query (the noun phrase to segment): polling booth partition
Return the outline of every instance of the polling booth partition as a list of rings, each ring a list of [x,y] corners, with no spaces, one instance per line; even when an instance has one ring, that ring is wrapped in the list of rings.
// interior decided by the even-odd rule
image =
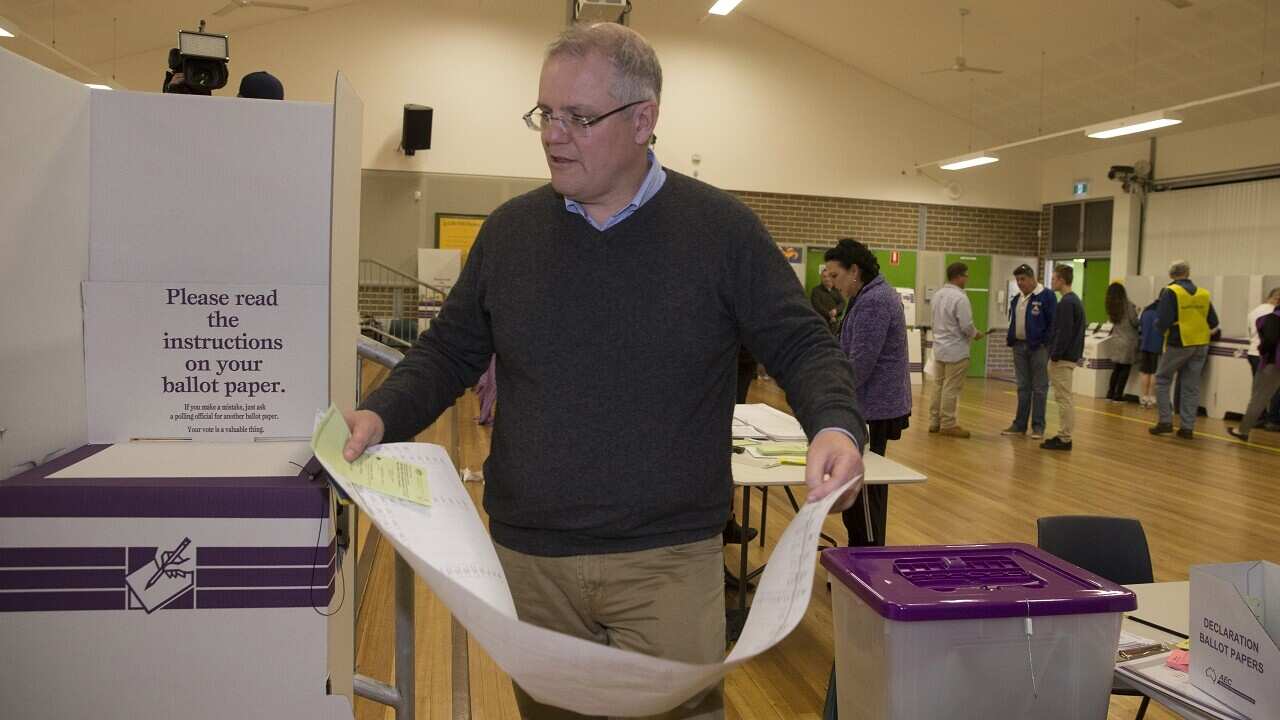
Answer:
[[[0,681],[6,717],[350,718],[352,571],[334,527],[334,502],[327,485],[306,469],[315,412],[332,402],[351,407],[355,395],[357,321],[355,308],[362,103],[340,74],[333,104],[96,91],[0,49],[0,83],[10,95],[0,115],[0,166],[0,234],[7,238],[0,270],[0,372],[5,400],[0,410]]]

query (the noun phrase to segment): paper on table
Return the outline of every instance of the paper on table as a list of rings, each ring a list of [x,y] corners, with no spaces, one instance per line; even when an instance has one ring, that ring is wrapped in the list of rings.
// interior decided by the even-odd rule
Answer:
[[[666,712],[715,682],[738,665],[772,647],[796,627],[808,606],[814,572],[814,550],[822,523],[840,493],[804,506],[784,532],[759,583],[752,608],[736,647],[723,663],[695,664],[657,658],[585,641],[517,620],[509,587],[493,546],[444,449],[434,445],[403,443],[372,447],[369,452],[425,467],[431,473],[431,507],[423,506],[370,491],[352,482],[345,467],[316,454],[329,472],[501,668],[536,700],[589,715],[636,716]]]
[[[331,466],[341,468],[351,482],[383,493],[425,505],[431,504],[426,472],[423,468],[401,460],[367,453],[348,463],[343,456],[343,451],[350,436],[350,432],[344,419],[335,406],[331,405],[318,421],[313,433],[312,446],[315,453],[327,470]]]
[[[773,440],[807,440],[806,436],[800,423],[793,417],[770,406],[763,404],[741,404],[734,407],[734,419],[735,425],[750,425]]]
[[[1203,711],[1207,710],[1227,718],[1237,718],[1244,720],[1244,716],[1236,712],[1192,684],[1188,673],[1169,668],[1166,664],[1167,656],[1162,654],[1117,665],[1117,672],[1121,675],[1137,681],[1149,683],[1160,688],[1184,702]]]

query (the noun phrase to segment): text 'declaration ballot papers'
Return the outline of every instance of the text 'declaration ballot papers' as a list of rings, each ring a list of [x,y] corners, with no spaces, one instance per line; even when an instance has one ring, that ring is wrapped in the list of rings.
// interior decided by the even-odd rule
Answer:
[[[692,664],[648,656],[579,639],[518,620],[506,578],[493,545],[445,450],[437,445],[400,443],[370,447],[368,453],[407,462],[424,469],[429,478],[430,505],[404,500],[352,482],[340,464],[325,461],[333,456],[332,449],[318,448],[316,454],[330,474],[505,672],[536,700],[588,715],[637,716],[661,713],[674,708],[724,676],[729,670],[776,645],[800,623],[809,602],[815,567],[814,550],[824,518],[842,492],[803,506],[786,530],[770,558],[739,641],[723,663]]]

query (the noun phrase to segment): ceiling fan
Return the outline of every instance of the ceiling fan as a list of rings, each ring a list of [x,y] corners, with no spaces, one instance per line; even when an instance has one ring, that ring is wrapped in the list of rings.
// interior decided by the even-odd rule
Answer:
[[[960,54],[955,57],[954,64],[949,67],[925,71],[920,74],[926,75],[947,72],[972,72],[988,74],[1003,74],[1001,70],[969,65],[964,55],[964,18],[970,14],[970,10],[966,8],[960,8]]]
[[[246,8],[257,8],[287,10],[302,12],[306,12],[310,10],[309,6],[294,4],[252,0],[233,0],[226,5],[212,14],[216,16],[225,16],[239,9]]]

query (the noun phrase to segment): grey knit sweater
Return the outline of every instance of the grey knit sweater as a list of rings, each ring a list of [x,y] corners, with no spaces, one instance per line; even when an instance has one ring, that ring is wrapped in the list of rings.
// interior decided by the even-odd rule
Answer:
[[[731,489],[729,441],[739,344],[744,344],[778,381],[809,436],[827,427],[846,428],[863,446],[866,430],[856,405],[851,370],[831,334],[811,308],[796,277],[754,214],[730,195],[671,170],[659,193],[623,222],[601,233],[565,209],[563,199],[548,185],[505,203],[486,220],[460,277],[441,312],[386,381],[361,406],[379,414],[386,424],[385,441],[406,440],[425,428],[483,374],[491,354],[496,353],[498,402],[483,498],[494,540],[526,554],[549,556],[626,552],[691,542],[716,535],[727,521]]]

